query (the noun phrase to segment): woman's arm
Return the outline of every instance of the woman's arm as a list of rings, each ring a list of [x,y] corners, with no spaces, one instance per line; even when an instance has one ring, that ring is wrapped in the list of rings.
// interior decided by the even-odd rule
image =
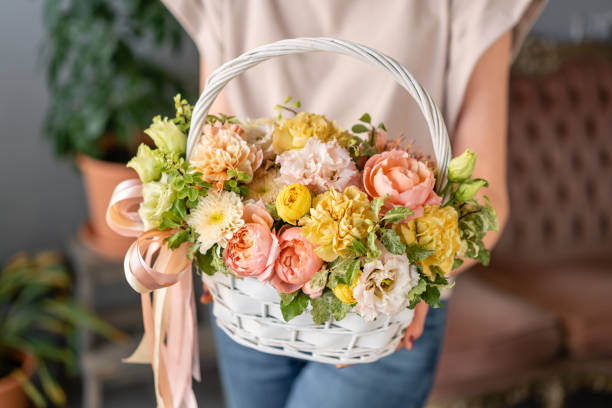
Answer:
[[[484,240],[487,249],[492,249],[502,231],[508,217],[509,207],[506,178],[507,107],[511,41],[511,33],[507,32],[498,39],[479,59],[470,78],[459,115],[453,140],[453,153],[459,154],[469,147],[478,155],[474,176],[487,179],[491,186],[479,194],[488,196],[497,212],[500,228],[498,233],[489,232]],[[403,344],[407,349],[411,349],[415,340],[422,335],[428,307],[424,301],[417,305],[412,323],[406,330]],[[476,262],[470,259],[454,272],[455,275],[471,266]]]
[[[453,153],[459,154],[469,147],[478,157],[473,176],[483,178],[489,181],[490,187],[481,190],[478,195],[487,195],[497,212],[499,223],[499,232],[489,232],[483,240],[487,248],[492,249],[500,236],[509,214],[509,203],[506,177],[508,88],[511,57],[511,32],[506,32],[480,58],[470,78],[453,137]],[[473,265],[476,261],[469,259],[453,274],[458,274]]]

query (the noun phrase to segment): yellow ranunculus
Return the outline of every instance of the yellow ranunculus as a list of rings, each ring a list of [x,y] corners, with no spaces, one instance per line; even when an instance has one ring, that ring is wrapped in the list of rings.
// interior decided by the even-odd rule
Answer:
[[[350,286],[346,284],[338,284],[333,290],[334,295],[344,304],[353,304],[357,302],[353,295],[353,290],[357,284],[359,275],[355,277],[352,285]]]
[[[284,187],[276,197],[276,209],[280,218],[289,223],[295,225],[299,219],[307,213],[311,206],[311,196],[307,187],[301,184],[292,184]]]
[[[431,266],[437,266],[445,276],[451,273],[455,255],[460,251],[462,245],[459,233],[458,224],[458,215],[455,209],[449,206],[442,208],[438,206],[429,205],[424,207],[424,215],[407,223],[394,224],[393,228],[400,236],[405,243],[409,245],[416,244],[421,245],[434,252],[432,255],[419,262],[425,272],[429,277],[433,278],[435,273]]]
[[[315,196],[309,218],[305,217],[301,223],[303,225],[302,232],[309,241],[317,245],[315,251],[324,261],[329,262],[344,254],[345,250],[353,243],[354,239],[364,239],[368,233],[369,222],[373,222],[374,218],[367,195],[356,186],[349,186],[341,193],[332,188],[331,190]]]
[[[285,118],[276,124],[273,135],[273,150],[278,154],[282,153],[288,150],[297,149],[304,147],[309,138],[315,137],[325,142],[335,139],[342,141],[347,138],[347,133],[345,132],[333,122],[326,119],[325,116],[311,113],[301,112],[291,118]]]

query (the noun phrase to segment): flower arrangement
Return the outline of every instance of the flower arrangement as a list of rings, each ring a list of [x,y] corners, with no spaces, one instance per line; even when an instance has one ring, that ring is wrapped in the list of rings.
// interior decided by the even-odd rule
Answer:
[[[192,107],[178,95],[175,99],[176,117],[171,119],[156,117],[147,132],[156,147],[142,145],[128,165],[136,170],[142,183],[142,199],[138,212],[145,230],[164,230],[165,244],[169,249],[179,249],[206,274],[231,274],[240,279],[255,278],[274,287],[280,295],[282,314],[286,322],[308,310],[316,324],[343,319],[349,311],[357,312],[364,320],[372,320],[383,314],[393,315],[424,300],[433,307],[439,306],[440,290],[450,286],[448,276],[468,257],[487,265],[490,256],[482,241],[487,231],[497,230],[496,212],[487,200],[479,202],[475,195],[488,182],[471,177],[477,157],[470,149],[450,161],[446,184],[436,182],[440,175],[433,160],[390,139],[383,123],[375,126],[366,112],[348,132],[322,115],[299,111],[300,103],[289,98],[278,107],[279,117],[244,121],[225,115],[208,115],[199,140],[188,158],[185,151]]]

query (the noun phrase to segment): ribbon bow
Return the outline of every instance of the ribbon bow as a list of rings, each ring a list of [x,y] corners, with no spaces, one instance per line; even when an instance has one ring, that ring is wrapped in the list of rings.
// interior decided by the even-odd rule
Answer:
[[[197,408],[197,403],[192,388],[192,377],[200,382],[200,375],[197,324],[191,267],[187,254],[190,243],[185,243],[175,250],[170,249],[164,241],[176,231],[144,230],[144,224],[137,211],[142,199],[142,184],[139,179],[129,179],[118,184],[113,193],[107,209],[106,220],[110,228],[121,235],[137,237],[136,241],[129,248],[124,260],[124,273],[131,287],[141,295],[144,327],[144,336],[134,353],[123,361],[131,363],[150,363],[153,369],[157,404],[159,408]]]

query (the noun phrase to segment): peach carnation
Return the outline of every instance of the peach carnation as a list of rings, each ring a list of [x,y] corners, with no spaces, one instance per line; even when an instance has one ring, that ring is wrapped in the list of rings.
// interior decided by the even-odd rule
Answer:
[[[237,124],[218,126],[205,125],[202,136],[190,156],[190,163],[203,174],[202,178],[216,186],[219,190],[223,188],[224,183],[229,179],[228,170],[240,171],[246,173],[252,178],[254,172],[261,164],[264,155],[259,147],[248,144],[244,137],[244,130]]]

